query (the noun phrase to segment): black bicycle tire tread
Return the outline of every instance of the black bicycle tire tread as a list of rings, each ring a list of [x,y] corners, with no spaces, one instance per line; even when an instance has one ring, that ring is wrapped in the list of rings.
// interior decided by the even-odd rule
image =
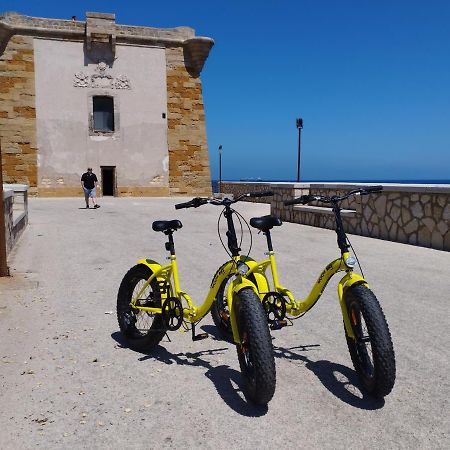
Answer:
[[[137,276],[148,279],[151,275],[151,270],[146,266],[142,264],[138,264],[129,269],[129,270],[125,275],[120,285],[117,298],[117,318],[120,329],[130,348],[140,351],[147,351],[157,346],[164,336],[166,331],[161,318],[155,317],[149,331],[146,335],[136,339],[131,337],[126,331],[120,321],[120,315],[123,309],[124,309],[129,305],[133,291],[130,292],[130,282]]]
[[[260,405],[266,405],[272,398],[275,392],[276,382],[276,372],[274,354],[272,342],[265,311],[258,297],[252,289],[244,289],[239,292],[239,313],[246,322],[246,326],[250,337],[249,342],[252,353],[252,360],[255,370],[255,376],[256,382],[254,386],[248,386],[248,380],[245,380],[246,388],[245,395],[253,402]],[[237,350],[242,373],[244,373],[242,365],[241,356],[238,348]]]
[[[390,331],[383,311],[374,293],[368,287],[361,285],[357,285],[349,288],[346,292],[345,300],[348,307],[352,299],[357,301],[364,319],[370,337],[374,362],[374,373],[373,382],[369,384],[359,370],[359,361],[356,354],[355,345],[353,340],[347,336],[347,342],[353,364],[366,390],[372,395],[378,398],[386,397],[392,390],[395,384],[396,370],[395,355]]]

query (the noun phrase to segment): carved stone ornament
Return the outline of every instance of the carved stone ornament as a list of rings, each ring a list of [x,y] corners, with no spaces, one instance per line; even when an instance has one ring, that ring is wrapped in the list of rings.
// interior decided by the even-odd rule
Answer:
[[[80,72],[75,73],[73,83],[74,87],[108,88],[113,89],[131,89],[131,84],[129,79],[126,75],[121,75],[114,77],[109,73],[107,72],[108,68],[107,64],[104,62],[97,63],[96,73],[90,75]]]
[[[117,89],[131,89],[131,87],[130,82],[127,76],[123,75],[118,75],[120,76],[117,76],[114,82],[116,90]]]
[[[89,77],[90,79],[89,75],[87,75],[82,72],[77,72],[74,77],[74,81],[73,85],[76,87],[88,87],[90,82]]]

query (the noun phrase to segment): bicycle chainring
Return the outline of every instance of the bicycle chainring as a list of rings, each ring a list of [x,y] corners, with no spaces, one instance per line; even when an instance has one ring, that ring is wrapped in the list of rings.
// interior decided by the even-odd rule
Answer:
[[[164,302],[162,306],[162,318],[165,326],[168,330],[173,331],[179,329],[182,324],[183,320],[183,307],[181,302],[178,298],[174,297],[168,297]]]
[[[268,292],[264,297],[262,303],[266,312],[269,325],[277,322],[284,319],[286,315],[286,301],[284,297],[280,294],[276,292]]]

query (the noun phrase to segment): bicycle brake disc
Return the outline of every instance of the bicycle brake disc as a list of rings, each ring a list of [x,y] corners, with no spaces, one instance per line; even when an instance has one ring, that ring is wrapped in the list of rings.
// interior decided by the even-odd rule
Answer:
[[[286,301],[284,297],[280,294],[276,292],[268,292],[264,297],[262,303],[266,312],[267,316],[268,323],[272,324],[284,319],[286,314]]]
[[[162,317],[164,324],[168,330],[173,331],[179,329],[182,324],[183,320],[183,309],[181,301],[175,297],[168,297],[164,302],[162,308]]]

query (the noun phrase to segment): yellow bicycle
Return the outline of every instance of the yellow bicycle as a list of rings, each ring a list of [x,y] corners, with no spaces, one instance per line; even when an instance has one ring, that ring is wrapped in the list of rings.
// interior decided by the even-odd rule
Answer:
[[[352,362],[365,390],[370,394],[379,398],[388,395],[394,386],[396,374],[394,349],[388,325],[379,302],[364,278],[353,271],[358,260],[348,252],[351,247],[343,227],[340,203],[351,196],[372,194],[382,191],[382,186],[373,186],[353,190],[342,196],[305,195],[285,202],[286,205],[307,204],[314,201],[331,205],[335,218],[335,228],[338,246],[341,254],[339,258],[329,263],[322,272],[313,286],[309,295],[303,300],[296,300],[290,290],[282,286],[279,281],[270,230],[274,227],[282,224],[281,220],[273,216],[254,217],[250,221],[250,225],[259,230],[266,236],[268,251],[268,259],[258,262],[251,260],[246,261],[247,271],[241,270],[242,274],[257,287],[259,296],[267,315],[269,325],[272,330],[279,329],[287,325],[292,325],[292,319],[298,318],[310,310],[319,299],[332,276],[339,272],[346,272],[338,285],[338,297],[343,319],[346,338]],[[223,295],[227,280],[224,280],[211,311],[213,319],[224,338],[230,339],[230,315]],[[269,266],[273,282],[272,288],[265,273]]]
[[[117,300],[117,314],[119,326],[130,347],[139,351],[149,351],[157,345],[168,331],[174,331],[182,326],[187,330],[191,327],[193,341],[208,338],[207,332],[196,335],[195,328],[198,323],[209,311],[224,280],[232,279],[225,294],[229,313],[232,341],[236,346],[243,381],[243,392],[247,399],[257,404],[267,404],[275,394],[276,376],[274,354],[266,314],[257,294],[254,284],[241,275],[245,259],[239,255],[239,250],[233,219],[234,211],[230,206],[244,197],[243,195],[234,200],[226,198],[222,200],[196,198],[188,202],[175,205],[176,209],[195,207],[208,203],[224,207],[223,213],[227,220],[228,247],[232,255],[231,260],[227,261],[216,271],[206,298],[201,306],[196,306],[188,294],[181,289],[179,280],[173,233],[183,227],[179,220],[156,221],[151,225],[154,231],[164,233],[167,237],[165,248],[169,253],[170,264],[162,265],[151,259],[142,259],[126,273],[120,285]],[[260,193],[247,193],[245,196],[256,197],[268,194]]]

